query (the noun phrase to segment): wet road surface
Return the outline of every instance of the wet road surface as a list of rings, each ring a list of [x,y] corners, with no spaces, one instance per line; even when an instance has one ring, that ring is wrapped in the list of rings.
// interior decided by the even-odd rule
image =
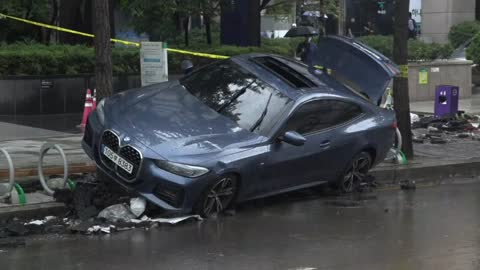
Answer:
[[[377,199],[364,200],[360,206],[351,208],[337,207],[327,204],[331,198],[310,193],[284,196],[258,201],[241,206],[235,216],[212,219],[201,222],[192,221],[174,226],[164,226],[147,230],[137,230],[102,236],[77,236],[71,237],[49,236],[28,240],[27,247],[0,251],[0,269],[129,269],[376,269],[480,269],[480,183],[476,182],[417,189],[413,191],[393,190],[377,192]]]

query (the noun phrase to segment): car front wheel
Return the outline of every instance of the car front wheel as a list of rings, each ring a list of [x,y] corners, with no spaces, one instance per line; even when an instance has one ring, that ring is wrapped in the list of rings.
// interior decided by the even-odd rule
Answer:
[[[194,210],[195,213],[200,215],[203,217],[208,217],[222,212],[230,206],[234,200],[237,192],[237,178],[233,175],[224,175],[207,188],[200,199],[197,203]]]
[[[346,193],[350,193],[356,190],[357,188],[362,182],[368,174],[369,170],[370,170],[372,161],[370,155],[366,152],[362,152],[355,156],[352,160],[348,168],[342,177],[338,186],[341,192]]]

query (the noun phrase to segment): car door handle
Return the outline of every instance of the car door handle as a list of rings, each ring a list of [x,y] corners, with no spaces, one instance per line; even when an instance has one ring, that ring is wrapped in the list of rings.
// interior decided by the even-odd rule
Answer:
[[[320,145],[321,148],[325,148],[330,146],[330,141],[326,140],[328,141],[323,141]]]

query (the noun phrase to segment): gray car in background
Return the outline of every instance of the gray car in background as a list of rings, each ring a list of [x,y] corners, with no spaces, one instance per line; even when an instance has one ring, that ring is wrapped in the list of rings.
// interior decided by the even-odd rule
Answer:
[[[178,81],[168,82],[123,92],[103,100],[89,118],[83,141],[83,149],[97,164],[99,178],[114,180],[119,185],[144,197],[152,203],[169,211],[180,213],[195,213],[205,216],[220,212],[235,203],[330,182],[344,192],[352,192],[375,164],[382,161],[393,144],[396,123],[394,113],[378,106],[390,79],[399,71],[389,60],[375,51],[353,40],[339,37],[329,37],[322,40],[316,52],[312,52],[311,66],[279,56],[262,54],[241,55],[200,68]]]

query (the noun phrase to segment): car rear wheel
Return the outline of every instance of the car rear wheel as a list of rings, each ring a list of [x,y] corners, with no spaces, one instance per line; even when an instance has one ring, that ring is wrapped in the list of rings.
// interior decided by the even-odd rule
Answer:
[[[200,199],[197,203],[195,207],[194,212],[204,217],[208,217],[222,212],[230,206],[234,200],[236,196],[237,192],[237,178],[233,175],[224,175],[207,188]]]
[[[362,152],[355,156],[343,176],[340,180],[338,186],[339,190],[344,193],[350,193],[356,190],[357,188],[362,182],[368,174],[372,164],[372,160],[370,155],[366,152]]]

